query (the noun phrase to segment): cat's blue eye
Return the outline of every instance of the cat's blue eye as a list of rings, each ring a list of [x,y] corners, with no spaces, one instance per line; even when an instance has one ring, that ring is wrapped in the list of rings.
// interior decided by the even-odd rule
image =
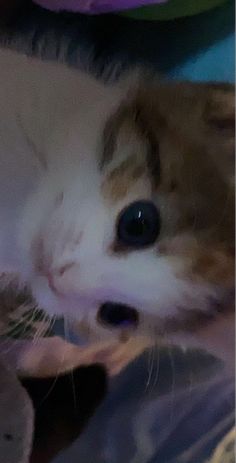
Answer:
[[[160,232],[160,215],[155,205],[150,201],[143,200],[132,203],[122,211],[118,219],[117,228],[117,241],[124,246],[138,248],[144,247],[153,244],[156,240]]]

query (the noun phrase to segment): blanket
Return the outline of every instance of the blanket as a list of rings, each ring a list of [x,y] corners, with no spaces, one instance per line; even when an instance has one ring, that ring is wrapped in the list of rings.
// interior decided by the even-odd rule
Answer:
[[[155,20],[169,20],[181,17],[194,15],[204,11],[206,11],[219,5],[228,0],[143,0],[34,0],[40,5],[53,11],[70,11],[88,14],[100,14],[112,12],[119,12],[126,11],[128,16],[138,19]]]
[[[7,368],[0,359],[0,445],[0,463],[28,463],[29,460],[32,442],[33,426],[33,410],[30,398],[20,383],[16,375]]]

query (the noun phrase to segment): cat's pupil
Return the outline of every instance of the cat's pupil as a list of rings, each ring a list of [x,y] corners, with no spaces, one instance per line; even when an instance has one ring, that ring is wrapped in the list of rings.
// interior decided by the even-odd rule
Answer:
[[[149,201],[136,201],[123,210],[119,217],[117,228],[117,236],[118,242],[128,247],[140,248],[154,243],[159,235],[160,229],[160,218],[159,213],[155,205]]]
[[[135,218],[127,224],[127,233],[131,235],[138,236],[142,236],[148,228],[148,224],[147,223],[144,219]]]

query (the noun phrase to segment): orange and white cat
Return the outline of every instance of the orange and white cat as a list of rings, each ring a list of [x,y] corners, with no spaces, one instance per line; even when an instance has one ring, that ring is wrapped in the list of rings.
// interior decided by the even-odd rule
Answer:
[[[232,364],[234,332],[228,337],[232,324],[234,297],[234,195],[233,184],[234,154],[234,87],[229,84],[201,84],[166,82],[140,71],[127,76],[114,84],[104,84],[78,70],[71,70],[60,64],[43,62],[6,50],[0,50],[0,96],[1,110],[0,133],[0,273],[14,272],[29,286],[38,305],[50,315],[64,316],[75,329],[82,330],[89,340],[86,347],[69,346],[57,337],[51,351],[48,339],[41,342],[42,356],[33,355],[34,363],[26,363],[35,347],[22,356],[21,371],[39,372],[41,356],[49,374],[58,369],[57,361],[65,351],[70,352],[64,368],[94,361],[109,362],[113,357],[111,372],[116,372],[141,350],[163,336],[169,342],[206,348]]]

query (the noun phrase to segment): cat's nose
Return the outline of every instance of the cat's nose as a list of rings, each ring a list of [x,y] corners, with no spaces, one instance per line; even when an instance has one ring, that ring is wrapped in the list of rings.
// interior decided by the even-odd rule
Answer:
[[[61,295],[65,292],[71,288],[68,288],[67,274],[72,267],[73,267],[74,263],[70,263],[51,270],[48,270],[44,273],[47,279],[49,288],[56,294]]]
[[[59,294],[59,288],[57,286],[57,279],[52,272],[47,272],[45,276],[46,276],[48,283],[48,285],[52,292],[56,293],[54,294]]]
[[[138,312],[135,308],[122,304],[110,302],[106,302],[100,306],[98,314],[98,321],[103,324],[115,328],[122,328],[129,327],[133,328],[137,327],[139,321],[139,317]]]

